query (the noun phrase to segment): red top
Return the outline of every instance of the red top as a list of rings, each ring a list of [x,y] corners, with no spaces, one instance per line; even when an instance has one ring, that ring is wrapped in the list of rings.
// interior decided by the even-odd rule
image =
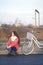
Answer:
[[[15,46],[17,50],[18,48],[18,39],[15,35],[14,38],[14,40],[11,36],[8,41],[7,46],[11,46],[11,47]]]

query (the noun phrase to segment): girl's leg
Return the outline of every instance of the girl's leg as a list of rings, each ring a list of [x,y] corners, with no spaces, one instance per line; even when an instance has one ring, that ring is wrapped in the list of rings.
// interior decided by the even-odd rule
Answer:
[[[13,53],[17,54],[17,52],[15,51],[17,51],[16,47],[11,47]]]
[[[12,50],[11,48],[7,48],[9,54],[10,52],[11,54]]]

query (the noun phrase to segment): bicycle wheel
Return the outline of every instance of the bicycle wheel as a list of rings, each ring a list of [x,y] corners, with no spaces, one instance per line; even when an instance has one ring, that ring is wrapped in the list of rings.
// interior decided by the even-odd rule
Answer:
[[[21,49],[23,54],[26,55],[27,55],[31,54],[34,50],[34,44],[32,43],[26,43],[28,44],[25,43],[22,47]]]

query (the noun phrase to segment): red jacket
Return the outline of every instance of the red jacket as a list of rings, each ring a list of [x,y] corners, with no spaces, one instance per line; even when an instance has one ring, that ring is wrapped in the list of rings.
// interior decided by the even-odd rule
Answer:
[[[15,35],[14,39],[15,38],[13,41],[11,38],[11,36],[8,41],[7,46],[11,46],[11,47],[15,46],[17,50],[18,48],[18,39]]]

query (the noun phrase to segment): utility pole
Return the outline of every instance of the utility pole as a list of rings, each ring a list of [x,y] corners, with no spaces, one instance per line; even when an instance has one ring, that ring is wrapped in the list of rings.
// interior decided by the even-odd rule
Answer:
[[[36,25],[40,26],[40,14],[38,10],[36,8],[35,10],[35,26],[38,26]],[[38,22],[37,19],[37,14],[38,16]]]

